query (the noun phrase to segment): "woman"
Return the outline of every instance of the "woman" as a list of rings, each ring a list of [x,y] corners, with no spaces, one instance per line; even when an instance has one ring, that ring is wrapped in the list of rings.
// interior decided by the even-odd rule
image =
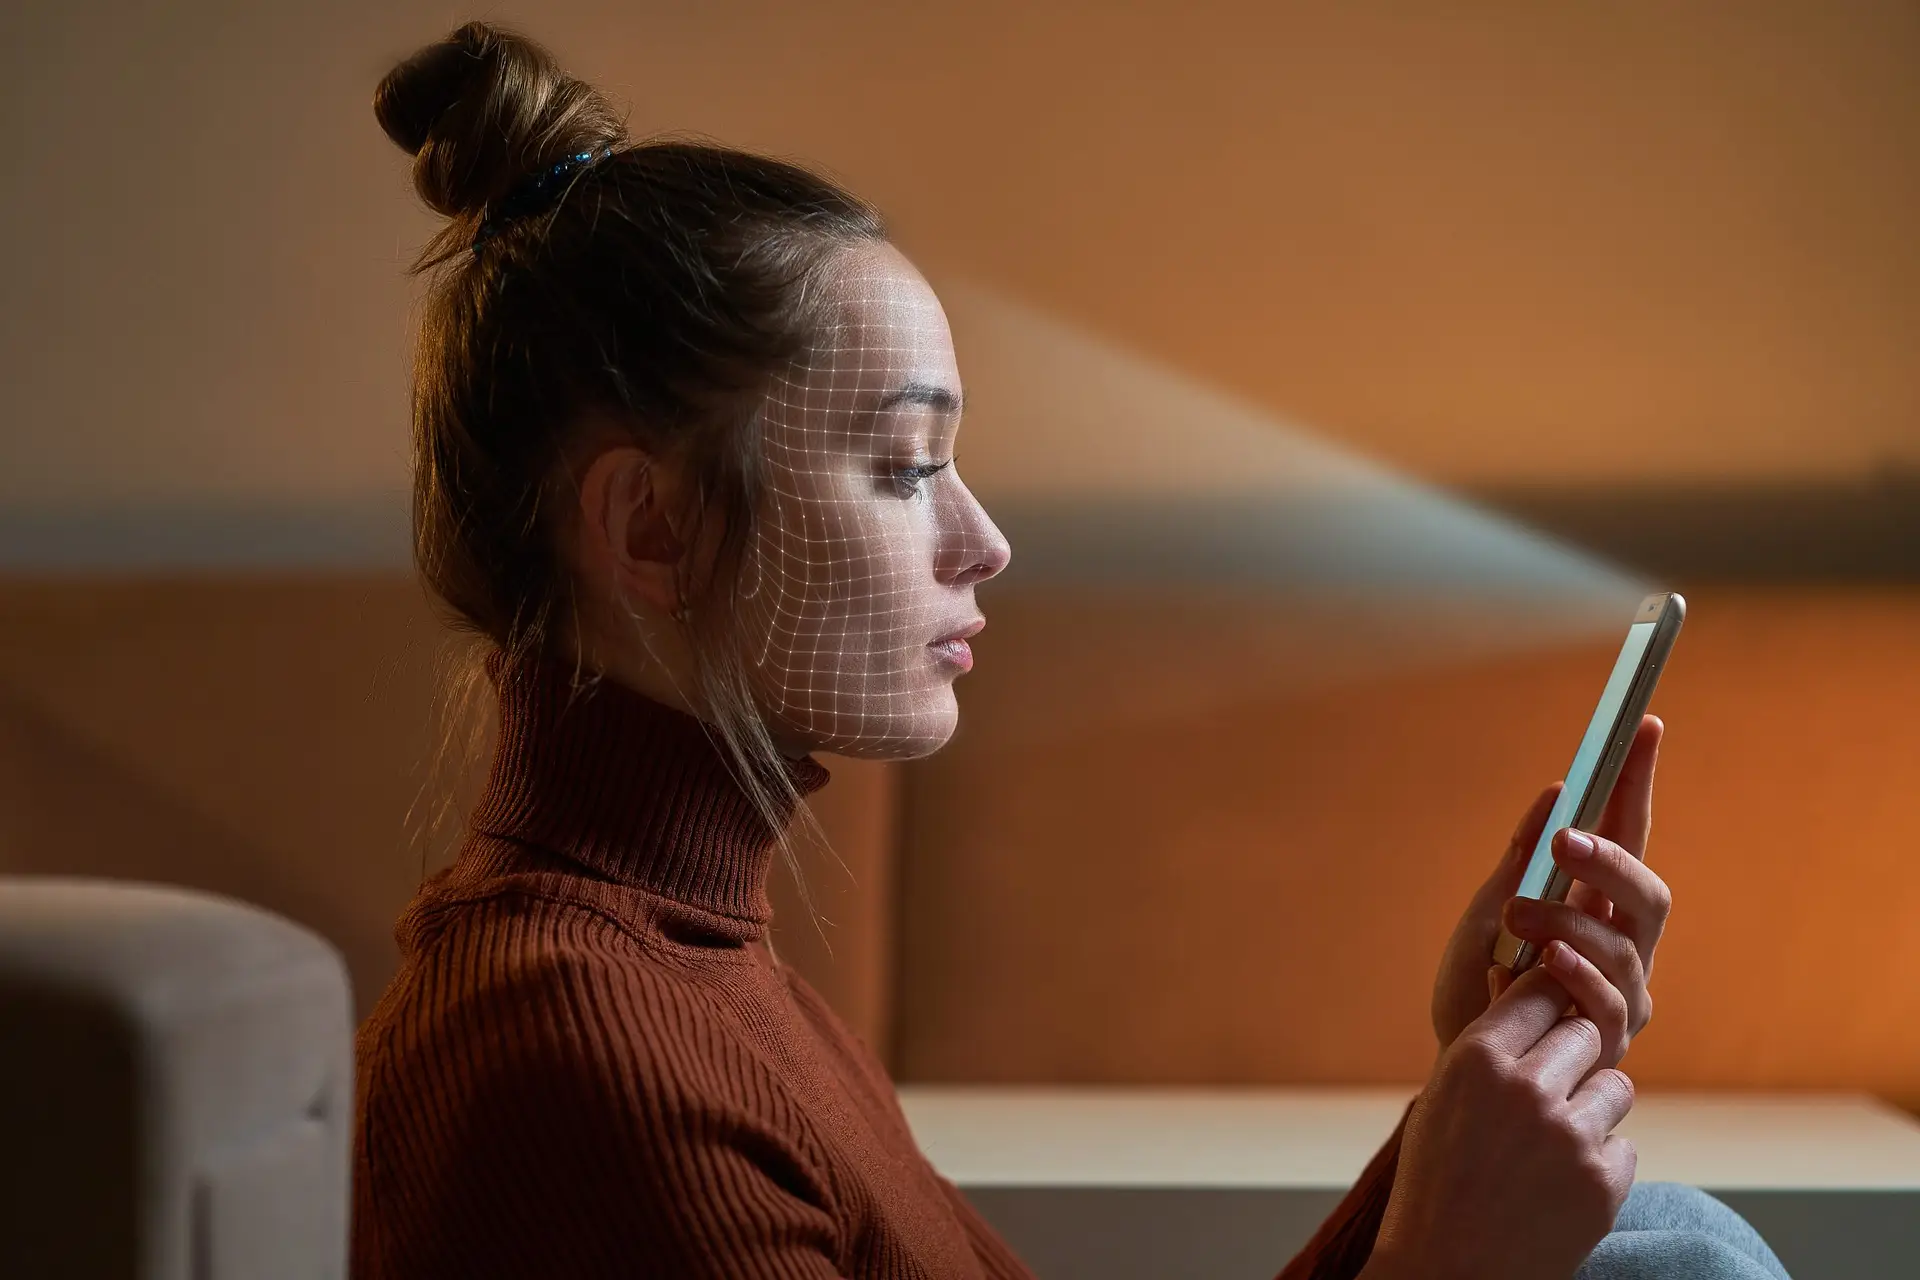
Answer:
[[[907,758],[939,749],[957,724],[953,681],[972,664],[967,640],[982,624],[973,589],[1005,568],[1010,549],[952,467],[963,391],[940,303],[863,203],[807,171],[731,150],[665,141],[630,147],[610,105],[525,40],[473,23],[393,70],[375,99],[380,124],[414,158],[417,190],[450,221],[422,260],[441,269],[416,357],[415,525],[420,572],[460,623],[490,640],[502,729],[491,776],[456,864],[426,884],[398,928],[405,964],[361,1033],[354,1256],[363,1277],[1024,1277],[1021,1263],[917,1151],[879,1063],[764,943],[767,870],[801,798],[827,781],[811,752]],[[1577,865],[1585,901],[1511,922],[1552,960],[1504,988],[1486,966],[1492,937],[1553,794],[1543,795],[1456,933],[1435,994],[1441,1052],[1431,1083],[1290,1276],[1569,1276],[1607,1235],[1632,1183],[1633,1150],[1611,1132],[1633,1096],[1616,1063],[1650,1013],[1644,980],[1667,910],[1666,888],[1640,861],[1660,725],[1644,725],[1596,850]],[[1696,1193],[1685,1205],[1726,1219],[1685,1237],[1737,1270],[1739,1220]]]

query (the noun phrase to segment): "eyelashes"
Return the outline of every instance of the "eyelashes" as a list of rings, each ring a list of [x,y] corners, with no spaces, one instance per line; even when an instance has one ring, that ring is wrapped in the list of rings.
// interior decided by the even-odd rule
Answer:
[[[903,498],[915,496],[923,492],[924,482],[953,464],[953,458],[943,462],[922,464],[893,471],[891,477],[898,493]]]

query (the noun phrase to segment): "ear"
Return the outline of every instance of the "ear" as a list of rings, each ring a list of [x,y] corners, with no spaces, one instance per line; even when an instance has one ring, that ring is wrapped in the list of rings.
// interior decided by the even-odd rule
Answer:
[[[622,445],[604,450],[590,461],[580,479],[578,534],[582,559],[593,577],[622,596],[643,603],[662,614],[673,615],[680,607],[679,570],[687,551],[674,526],[680,490],[672,467],[635,445]]]

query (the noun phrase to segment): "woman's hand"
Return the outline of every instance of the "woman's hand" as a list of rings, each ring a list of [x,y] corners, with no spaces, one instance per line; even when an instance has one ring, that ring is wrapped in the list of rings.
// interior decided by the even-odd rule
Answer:
[[[1513,979],[1505,967],[1491,963],[1492,949],[1501,926],[1543,948],[1556,939],[1568,945],[1611,985],[1627,1009],[1624,1032],[1617,1042],[1607,1044],[1601,1066],[1613,1066],[1652,1015],[1647,986],[1655,950],[1671,909],[1671,895],[1664,881],[1643,863],[1650,828],[1653,782],[1663,725],[1656,716],[1643,717],[1607,806],[1594,832],[1593,853],[1582,856],[1572,831],[1560,833],[1553,845],[1554,858],[1576,880],[1564,904],[1513,897],[1562,784],[1555,783],[1540,794],[1523,818],[1498,866],[1473,898],[1450,939],[1437,976],[1432,1003],[1433,1026],[1443,1052]]]
[[[1633,1182],[1637,1156],[1630,1142],[1611,1133],[1633,1104],[1633,1085],[1625,1073],[1598,1064],[1626,1034],[1626,1009],[1609,980],[1571,950],[1569,969],[1558,967],[1563,943],[1554,943],[1550,962],[1526,971],[1451,1043],[1407,1117],[1392,1192],[1362,1280],[1530,1280],[1571,1275],[1613,1224]],[[1561,1016],[1570,995],[1578,1014]]]

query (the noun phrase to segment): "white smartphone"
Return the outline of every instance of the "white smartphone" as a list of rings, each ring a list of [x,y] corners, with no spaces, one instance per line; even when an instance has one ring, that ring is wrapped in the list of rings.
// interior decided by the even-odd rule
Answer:
[[[1552,857],[1551,842],[1557,832],[1571,826],[1589,832],[1602,814],[1684,619],[1686,602],[1677,592],[1648,595],[1637,608],[1625,640],[1533,853],[1516,895],[1558,902],[1565,899],[1573,882]],[[1517,938],[1503,927],[1495,944],[1494,959],[1518,976],[1539,960],[1539,949],[1534,943]]]

